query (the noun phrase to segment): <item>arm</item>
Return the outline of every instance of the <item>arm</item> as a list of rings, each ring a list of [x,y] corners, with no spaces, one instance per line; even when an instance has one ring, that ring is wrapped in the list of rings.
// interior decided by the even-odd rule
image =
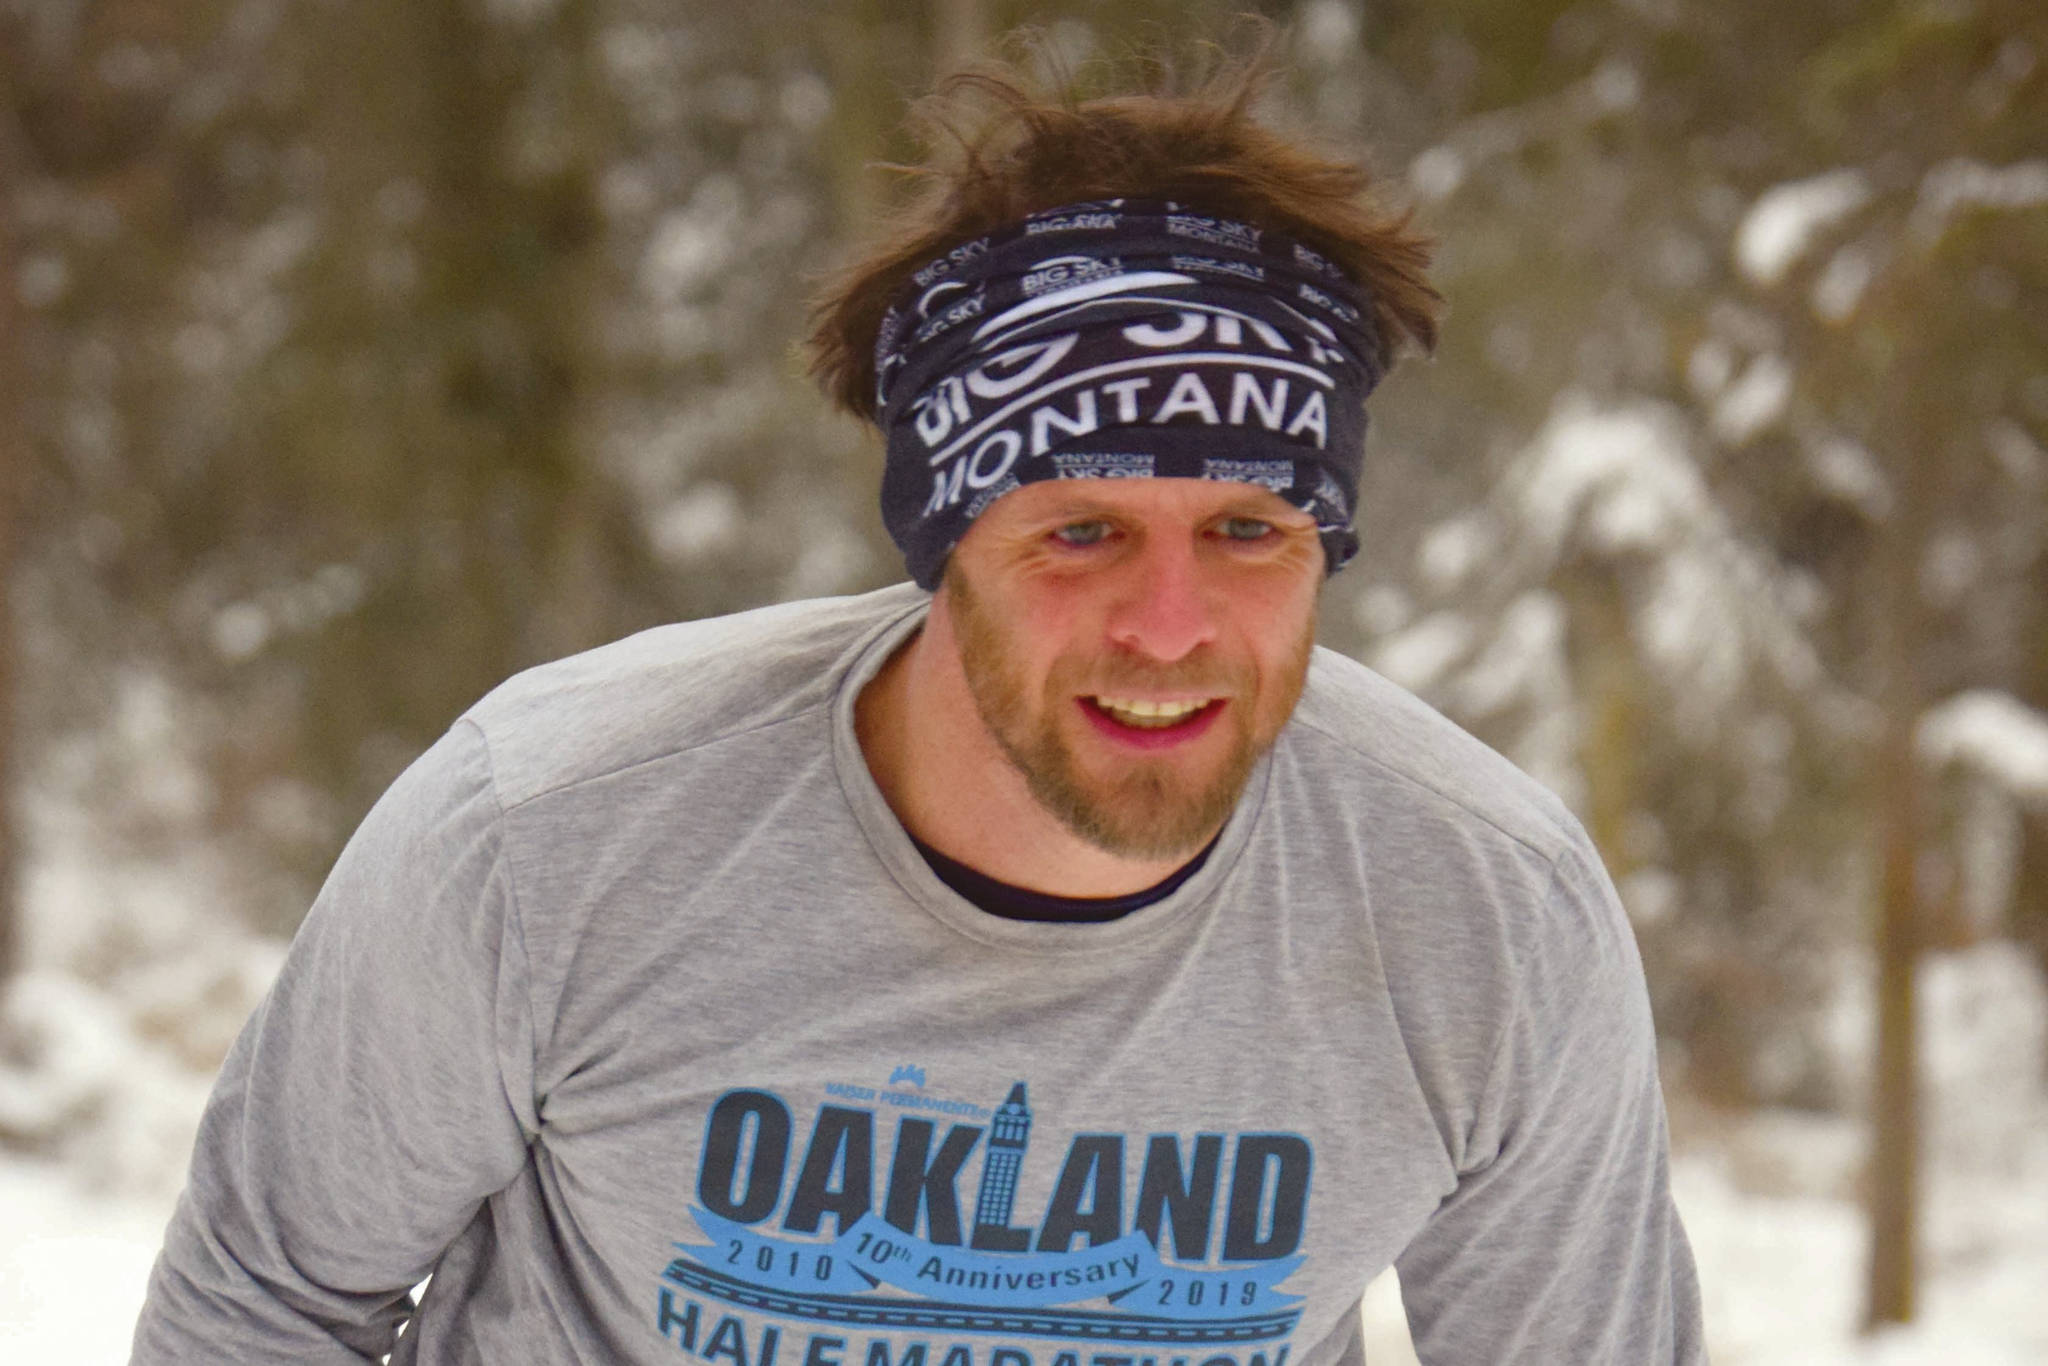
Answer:
[[[1516,995],[1464,1145],[1457,1187],[1397,1261],[1417,1353],[1423,1363],[1570,1362],[1580,1366],[1666,1366],[1704,1362],[1697,1281],[1691,1255],[1669,1193],[1667,1137],[1647,995],[1632,934],[1595,855],[1571,852],[1559,863],[1545,906],[1510,926]]]
[[[482,735],[460,723],[392,785],[349,842],[293,944],[279,979],[231,1050],[201,1123],[189,1178],[153,1272],[135,1340],[133,1362],[363,1362],[386,1354],[410,1306],[405,1295],[472,1219],[482,1201],[517,1176],[536,1126],[531,1085],[533,1037],[516,903],[499,851],[500,816]]]

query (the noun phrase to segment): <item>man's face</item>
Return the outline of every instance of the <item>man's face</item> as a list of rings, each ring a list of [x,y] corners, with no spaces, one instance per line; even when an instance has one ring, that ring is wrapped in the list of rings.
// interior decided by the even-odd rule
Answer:
[[[1256,759],[1273,743],[1299,698],[1309,658],[1324,560],[1313,520],[1264,488],[1201,479],[1040,481],[1007,494],[977,520],[951,556],[941,590],[970,694],[986,729],[1023,776],[1036,800],[1081,838],[1120,857],[1158,860],[1191,856],[1232,811]]]

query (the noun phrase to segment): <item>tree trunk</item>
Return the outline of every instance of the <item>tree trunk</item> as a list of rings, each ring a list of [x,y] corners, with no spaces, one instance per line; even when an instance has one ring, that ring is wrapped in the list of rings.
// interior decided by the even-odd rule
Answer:
[[[1876,935],[1877,975],[1871,1158],[1868,1169],[1869,1252],[1864,1331],[1913,1320],[1916,1310],[1918,1222],[1921,1154],[1916,975],[1921,944],[1918,879],[1921,838],[1915,728],[1924,708],[1917,668],[1926,635],[1918,576],[1936,491],[1935,458],[1915,451],[1898,461],[1900,505],[1880,551],[1881,734],[1874,774],[1880,866]]]
[[[1877,953],[1877,1029],[1869,1186],[1870,1244],[1865,1331],[1914,1317],[1919,1167],[1919,1111],[1916,1013],[1918,812],[1912,744],[1912,716],[1888,709],[1877,773],[1882,858]]]
[[[980,53],[989,38],[986,0],[934,0],[933,12],[934,54],[937,70],[941,73],[960,67]]]
[[[28,445],[22,430],[23,396],[22,306],[19,299],[20,264],[14,215],[25,156],[14,119],[15,73],[0,67],[0,987],[22,967],[15,787],[17,723],[15,666],[20,654],[12,602],[13,570],[18,558],[22,519],[19,513],[26,484]]]
[[[836,223],[835,236],[840,242],[864,242],[874,235],[880,211],[889,198],[874,163],[887,152],[891,133],[903,116],[902,94],[892,86],[877,36],[886,14],[878,0],[853,0],[830,9],[822,18],[826,38],[824,52],[834,94],[834,114],[823,133],[833,180],[832,197]]]
[[[2048,808],[2034,807],[2023,814],[2016,874],[2008,911],[2010,932],[2020,943],[2031,948],[2044,979],[2048,981]],[[2025,667],[2018,690],[2022,701],[2038,710],[2048,710],[2048,552],[2037,557],[2029,579],[2031,591],[2021,636]],[[2048,1083],[2048,1070],[2044,1070],[2043,1080]]]

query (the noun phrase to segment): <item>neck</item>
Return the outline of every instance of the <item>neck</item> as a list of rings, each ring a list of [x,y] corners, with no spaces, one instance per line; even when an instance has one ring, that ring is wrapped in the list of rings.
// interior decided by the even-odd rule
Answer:
[[[944,609],[937,602],[923,629],[892,656],[856,699],[856,732],[869,770],[898,820],[919,840],[988,877],[1026,889],[1062,897],[1114,897],[1149,889],[1176,870],[1183,860],[1126,859],[1107,852],[1077,836],[1036,802],[1018,771],[989,734],[974,705]]]

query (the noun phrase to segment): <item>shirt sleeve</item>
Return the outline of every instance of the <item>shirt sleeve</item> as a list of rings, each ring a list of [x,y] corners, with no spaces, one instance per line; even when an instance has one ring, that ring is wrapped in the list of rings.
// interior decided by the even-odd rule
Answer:
[[[406,1290],[428,1274],[488,1196],[508,1185],[522,1168],[534,1132],[532,1017],[514,891],[500,852],[501,818],[483,734],[464,721],[419,759],[378,802],[344,850],[294,941],[279,978],[235,1042],[200,1123],[189,1179],[153,1270],[134,1341],[134,1364],[287,1361],[306,1364],[373,1361],[389,1352],[410,1306]]]
[[[1514,1000],[1464,1145],[1457,1186],[1396,1261],[1418,1359],[1427,1366],[1485,1362],[1570,1362],[1580,1366],[1662,1366],[1705,1362],[1696,1269],[1669,1190],[1667,1133],[1647,994],[1634,939],[1608,880],[1591,851],[1572,850],[1557,865],[1545,906],[1509,925]]]

